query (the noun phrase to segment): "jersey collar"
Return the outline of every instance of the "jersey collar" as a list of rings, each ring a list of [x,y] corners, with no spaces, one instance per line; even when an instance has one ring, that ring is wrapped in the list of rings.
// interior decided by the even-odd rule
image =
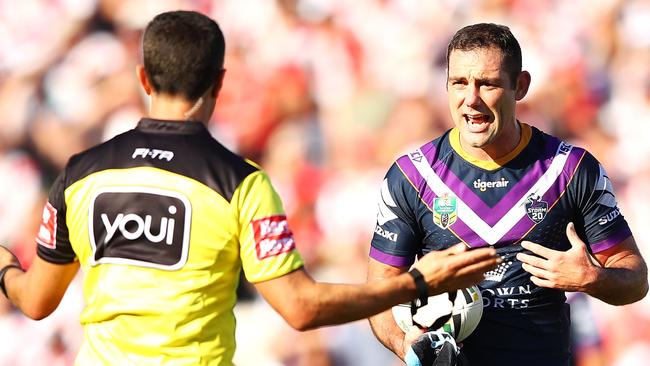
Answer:
[[[455,152],[468,162],[480,168],[487,170],[493,170],[498,169],[516,157],[528,144],[532,135],[532,128],[527,124],[520,122],[521,130],[521,138],[519,143],[513,151],[502,157],[493,161],[487,161],[476,158],[472,156],[463,150],[460,143],[460,134],[457,128],[452,129],[449,135],[450,144]]]
[[[202,122],[196,121],[183,121],[163,120],[147,118],[142,118],[138,123],[136,128],[141,131],[158,133],[179,134],[194,134],[206,130],[205,126]]]

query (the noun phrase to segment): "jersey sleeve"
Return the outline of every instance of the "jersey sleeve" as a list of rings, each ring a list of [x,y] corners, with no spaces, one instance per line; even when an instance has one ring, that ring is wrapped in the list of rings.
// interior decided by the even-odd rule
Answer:
[[[419,233],[419,227],[417,223],[414,204],[419,199],[415,189],[403,174],[397,164],[392,165],[381,184],[378,206],[377,221],[371,243],[370,257],[382,263],[397,267],[409,266],[414,262],[421,240]]]
[[[64,195],[65,185],[65,172],[62,172],[56,179],[51,188],[48,199],[43,209],[42,218],[38,233],[35,239],[37,244],[37,255],[42,259],[48,262],[58,264],[65,264],[74,262],[76,259],[76,255],[70,243],[68,227],[66,223],[66,204]]]
[[[262,170],[251,174],[244,180],[233,198],[233,202],[237,202],[239,226],[240,250],[240,256],[244,272],[248,281],[253,283],[276,278],[291,272],[303,266],[303,261],[295,246],[293,234],[288,225],[287,219],[279,196],[273,187],[268,177]]]
[[[611,181],[602,165],[590,154],[586,153],[584,158],[578,168],[577,175],[574,181],[577,196],[576,198],[580,216],[575,218],[579,234],[583,234],[593,253],[601,252],[616,245],[632,235],[631,231],[618,206]],[[580,227],[585,231],[580,233]]]

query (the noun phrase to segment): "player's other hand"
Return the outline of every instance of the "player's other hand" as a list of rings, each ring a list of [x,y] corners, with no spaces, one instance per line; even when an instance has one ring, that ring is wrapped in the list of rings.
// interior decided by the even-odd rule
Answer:
[[[585,286],[592,282],[594,272],[599,265],[589,253],[585,243],[578,237],[573,223],[569,223],[565,231],[572,247],[566,251],[553,250],[535,243],[527,241],[521,243],[522,247],[535,255],[518,253],[516,257],[521,263],[524,270],[531,274],[531,282],[540,287],[560,289],[566,291],[585,291]]]
[[[427,332],[419,336],[415,341],[410,344],[409,348],[405,350],[405,355],[404,360],[407,366],[412,366],[465,365],[464,359],[459,359],[460,349],[452,336],[441,330]]]
[[[5,247],[1,245],[0,246],[0,268],[2,268],[6,266],[11,264],[13,265],[20,266],[20,264],[17,258],[10,250]]]
[[[410,326],[408,330],[404,335],[403,346],[405,356],[411,349],[412,344],[417,341],[419,337],[423,335],[428,330],[419,328],[416,326]]]
[[[496,250],[493,248],[480,248],[469,250],[465,244],[461,243],[450,248],[440,251],[433,251],[420,258],[414,266],[422,273],[430,289],[430,295],[435,295],[460,289],[469,287],[484,280],[484,272],[494,269],[500,260],[496,255]]]

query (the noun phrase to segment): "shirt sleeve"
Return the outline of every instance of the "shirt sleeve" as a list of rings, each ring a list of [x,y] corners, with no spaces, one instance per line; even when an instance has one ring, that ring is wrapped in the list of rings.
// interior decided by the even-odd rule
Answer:
[[[42,259],[48,262],[58,264],[65,264],[74,262],[76,259],[76,255],[70,243],[68,227],[66,223],[66,204],[64,196],[65,184],[65,172],[62,172],[56,179],[52,186],[46,203],[43,209],[42,218],[38,233],[35,239],[37,243],[37,255]]]
[[[233,202],[237,203],[239,225],[240,255],[244,272],[248,281],[253,283],[276,278],[291,272],[303,266],[303,261],[295,246],[293,234],[288,225],[287,219],[279,196],[273,187],[267,175],[261,170],[248,176],[242,183],[233,197]]]
[[[579,216],[575,218],[577,230],[585,239],[593,253],[601,252],[616,245],[632,235],[631,231],[618,206],[611,181],[602,165],[590,154],[586,152],[585,157],[579,166],[574,182],[577,194],[576,198],[579,209]]]
[[[377,221],[371,243],[370,257],[382,263],[397,267],[410,266],[414,261],[421,243],[414,205],[418,202],[419,198],[415,189],[402,173],[397,164],[393,164],[381,184],[378,206]]]

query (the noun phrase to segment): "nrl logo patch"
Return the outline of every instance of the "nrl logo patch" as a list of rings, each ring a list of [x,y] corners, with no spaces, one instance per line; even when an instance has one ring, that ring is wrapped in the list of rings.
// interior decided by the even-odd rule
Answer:
[[[545,217],[548,211],[548,203],[544,201],[538,196],[531,195],[529,196],[525,205],[526,213],[531,220],[537,224],[539,224]]]
[[[443,197],[435,198],[433,204],[433,222],[438,226],[443,229],[447,229],[451,225],[456,222],[457,218],[457,208],[456,197],[449,197],[445,196]]]

